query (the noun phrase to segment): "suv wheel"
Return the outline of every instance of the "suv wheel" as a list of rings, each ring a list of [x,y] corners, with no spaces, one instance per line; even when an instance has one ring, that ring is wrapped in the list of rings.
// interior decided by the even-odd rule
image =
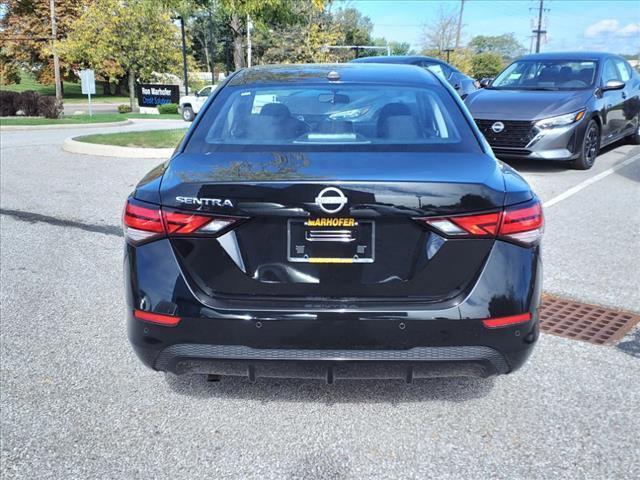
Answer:
[[[580,155],[577,159],[573,160],[571,164],[573,168],[581,170],[587,170],[592,167],[599,152],[600,142],[600,129],[597,122],[592,119],[588,125],[584,136]]]
[[[182,118],[186,121],[188,122],[192,122],[195,118],[195,114],[192,108],[188,106],[183,108],[182,114]]]

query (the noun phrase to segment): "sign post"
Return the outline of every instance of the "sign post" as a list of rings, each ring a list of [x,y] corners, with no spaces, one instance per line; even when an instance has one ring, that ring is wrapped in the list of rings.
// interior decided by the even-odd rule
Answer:
[[[96,91],[94,71],[90,69],[80,70],[79,74],[81,81],[81,88],[82,94],[88,95],[89,115],[92,116],[91,94],[95,94]]]

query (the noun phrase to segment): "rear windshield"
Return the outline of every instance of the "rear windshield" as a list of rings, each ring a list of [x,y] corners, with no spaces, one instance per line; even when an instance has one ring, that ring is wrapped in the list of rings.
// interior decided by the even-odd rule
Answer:
[[[490,88],[499,89],[561,90],[571,90],[588,88],[594,84],[596,72],[596,62],[592,61],[558,60],[524,60],[515,62],[506,68],[492,83]]]
[[[187,153],[217,150],[245,150],[388,151],[417,150],[451,152],[479,152],[480,148],[465,118],[449,93],[443,88],[414,88],[391,85],[293,85],[261,87],[228,87],[223,89],[205,113],[186,148]]]

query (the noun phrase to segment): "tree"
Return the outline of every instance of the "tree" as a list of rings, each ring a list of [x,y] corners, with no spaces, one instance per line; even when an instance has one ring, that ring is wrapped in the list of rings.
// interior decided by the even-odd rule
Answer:
[[[504,67],[504,62],[502,58],[498,53],[486,52],[473,56],[471,60],[472,66],[471,75],[478,80],[486,77],[495,77]]]
[[[290,19],[294,0],[218,0],[218,4],[221,11],[227,18],[227,23],[232,37],[233,47],[233,62],[236,70],[242,68],[246,65],[243,44],[243,39],[246,34],[247,22],[247,18],[250,18],[256,28],[260,28],[267,24],[274,24],[285,23]]]
[[[526,51],[525,47],[518,41],[513,33],[508,33],[506,34],[494,36],[480,35],[473,37],[468,46],[470,48],[476,53],[483,53],[487,52],[496,53],[506,60],[512,59],[523,55]]]
[[[68,37],[61,45],[61,56],[78,68],[89,67],[109,79],[114,80],[127,75],[131,108],[135,110],[135,78],[150,79],[153,72],[164,72],[179,73],[181,64],[181,41],[177,27],[173,24],[168,10],[159,3],[142,0],[129,0],[125,3],[120,0],[95,0],[72,25],[72,30]]]
[[[389,43],[392,55],[407,55],[411,53],[411,45],[406,42],[397,42],[393,41]]]
[[[4,14],[0,20],[0,29],[2,36],[4,55],[12,59],[11,63],[34,72],[38,81],[44,84],[52,84],[54,79],[51,45],[51,22],[49,2],[41,0],[6,0],[2,2],[4,6]],[[56,13],[57,35],[58,39],[66,38],[72,24],[81,14],[84,7],[93,0],[56,0]],[[73,75],[69,65],[62,63],[61,68],[64,77],[69,78]]]
[[[15,62],[2,50],[0,50],[0,86],[20,83],[21,78],[20,77],[19,69]]]
[[[269,63],[304,63],[337,61],[340,55],[345,53],[325,48],[329,46],[340,44],[343,36],[330,13],[326,11],[314,0],[300,1],[294,5],[288,23],[274,28],[259,28],[256,33],[257,54],[260,62]]]
[[[369,17],[365,16],[357,9],[351,7],[336,10],[331,16],[331,20],[339,29],[343,36],[341,40],[344,45],[368,45],[372,43],[371,36],[373,28],[373,24]]]
[[[439,11],[438,16],[433,22],[426,24],[423,28],[423,36],[422,41],[423,45],[423,49],[427,51],[434,50],[440,54],[447,49],[452,48],[455,43],[458,24],[458,13],[450,9],[446,9],[441,7]]]

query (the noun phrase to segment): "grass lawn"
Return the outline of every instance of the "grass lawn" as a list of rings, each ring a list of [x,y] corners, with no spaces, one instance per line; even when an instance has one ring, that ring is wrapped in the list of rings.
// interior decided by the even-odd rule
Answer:
[[[91,116],[87,114],[63,116],[58,119],[35,118],[7,117],[0,119],[0,125],[8,125],[31,126],[61,124],[77,124],[100,123],[106,123],[123,121],[130,118],[139,119],[146,119],[155,120],[159,119],[180,120],[180,116],[176,114],[169,114],[149,115],[134,113],[127,114],[113,113],[102,113]]]
[[[21,71],[21,83],[13,85],[0,85],[1,90],[21,92],[28,90],[33,90],[43,95],[55,95],[55,85],[43,85],[37,82],[35,78],[30,72]],[[87,96],[81,93],[81,88],[80,83],[70,82],[63,82],[64,101],[70,103],[88,103]],[[99,103],[129,104],[129,96],[105,96],[101,95],[102,90],[101,85],[96,84],[96,95],[92,95],[92,102]]]
[[[75,140],[83,142],[130,147],[163,148],[173,148],[177,146],[182,139],[187,129],[173,129],[135,132],[129,132],[91,135],[76,137]]]
[[[0,119],[0,125],[4,126],[7,125],[32,126],[42,125],[65,124],[109,123],[114,122],[123,121],[127,119],[126,115],[115,113],[111,114],[97,114],[92,116],[86,115],[77,115],[63,116],[58,119],[36,118],[6,117]]]

